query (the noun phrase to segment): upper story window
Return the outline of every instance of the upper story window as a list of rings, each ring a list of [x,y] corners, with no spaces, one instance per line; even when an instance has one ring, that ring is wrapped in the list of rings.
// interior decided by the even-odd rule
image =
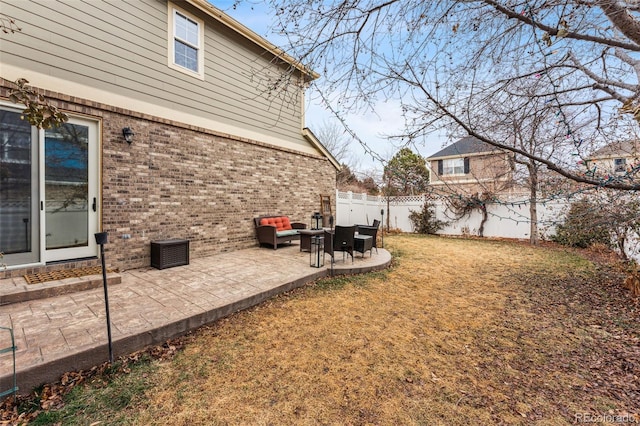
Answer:
[[[454,159],[449,159],[443,160],[442,175],[464,174],[464,158],[456,158]]]
[[[188,18],[175,10],[174,23],[175,23],[174,34],[174,56],[176,64],[196,72],[198,71],[199,41],[199,24]]]
[[[617,173],[622,172],[626,172],[626,159],[624,158],[618,158],[614,159],[614,171]]]
[[[453,175],[462,175],[470,173],[470,164],[469,157],[465,157],[463,158],[455,158],[440,160],[438,160],[438,176]]]
[[[180,8],[168,2],[169,8],[169,66],[173,68],[200,78],[204,80],[204,25],[203,21],[189,14]]]

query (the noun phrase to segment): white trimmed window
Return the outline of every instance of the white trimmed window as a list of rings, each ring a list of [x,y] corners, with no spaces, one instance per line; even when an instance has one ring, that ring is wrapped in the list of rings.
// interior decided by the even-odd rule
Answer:
[[[168,31],[169,35],[169,66],[173,68],[186,73],[204,79],[204,22],[174,5],[168,2],[169,27]]]
[[[449,159],[443,160],[442,169],[442,174],[445,175],[465,174],[464,159],[462,158],[456,158],[454,159]]]
[[[614,171],[617,173],[622,173],[626,172],[626,159],[624,158],[618,158],[614,159]]]

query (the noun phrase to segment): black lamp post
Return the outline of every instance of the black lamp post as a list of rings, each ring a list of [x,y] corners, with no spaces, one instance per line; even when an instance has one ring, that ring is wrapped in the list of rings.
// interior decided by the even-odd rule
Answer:
[[[109,357],[109,362],[113,363],[112,339],[111,335],[110,314],[108,298],[107,281],[107,275],[105,261],[104,250],[104,246],[107,242],[108,236],[108,232],[100,232],[95,234],[95,239],[97,244],[100,245],[101,263],[102,267],[103,283],[105,299],[106,316],[107,326],[108,343]]]
[[[321,223],[323,216],[318,212],[314,212],[313,216],[312,217],[312,225],[311,229],[313,230],[317,230],[321,229]],[[313,221],[315,221],[315,225],[314,227]]]
[[[381,248],[384,248],[384,209],[381,209],[380,214],[381,212]]]

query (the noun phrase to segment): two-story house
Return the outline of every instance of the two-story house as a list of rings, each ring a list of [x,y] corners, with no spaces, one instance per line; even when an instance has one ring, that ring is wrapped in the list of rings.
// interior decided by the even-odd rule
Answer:
[[[638,173],[640,166],[640,140],[626,140],[611,143],[591,153],[586,161],[586,168],[591,175],[598,176],[603,178],[614,177],[637,179]]]
[[[467,195],[478,193],[486,193],[497,194],[509,190],[513,185],[513,160],[512,154],[496,148],[471,136],[460,139],[454,143],[446,147],[427,158],[432,171],[430,186],[433,194],[448,195],[454,194]]]
[[[93,233],[108,231],[107,257],[110,264],[124,270],[150,265],[150,241],[172,238],[189,239],[193,258],[257,245],[252,218],[265,214],[287,214],[293,220],[306,222],[319,207],[319,195],[334,192],[337,162],[304,124],[304,88],[319,75],[204,0],[39,1],[3,0],[0,13],[15,20],[20,31],[0,35],[0,248],[6,268],[0,276],[15,276],[28,270],[51,269],[63,261],[65,268],[97,263],[98,250]],[[64,126],[39,130],[21,119],[21,106],[10,101],[9,94],[18,78],[24,78],[71,118]]]

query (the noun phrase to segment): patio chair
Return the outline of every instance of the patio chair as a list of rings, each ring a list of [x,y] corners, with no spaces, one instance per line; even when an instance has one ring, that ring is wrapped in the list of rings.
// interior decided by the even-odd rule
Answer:
[[[361,235],[367,235],[372,237],[372,248],[375,248],[376,252],[377,253],[378,253],[377,246],[377,237],[378,227],[362,225],[358,225],[358,234]],[[375,220],[374,223],[375,225]]]
[[[353,263],[354,255],[354,238],[356,226],[342,226],[336,225],[333,232],[325,231],[325,243],[324,248],[325,252],[331,256],[332,260],[332,264],[336,262],[334,258],[335,252],[343,252],[343,261],[346,252],[350,255]]]
[[[374,219],[372,226],[372,227],[377,228],[379,228],[380,222],[378,219]]]

